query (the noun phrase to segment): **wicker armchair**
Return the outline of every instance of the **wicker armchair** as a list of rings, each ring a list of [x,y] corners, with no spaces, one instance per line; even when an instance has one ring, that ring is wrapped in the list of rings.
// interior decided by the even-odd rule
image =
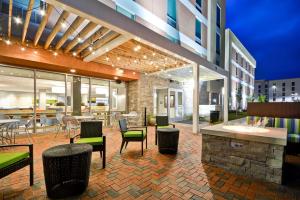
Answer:
[[[127,125],[127,121],[126,119],[123,119],[119,120],[120,131],[122,136],[122,140],[120,152],[121,153],[125,143],[125,149],[127,146],[129,141],[130,142],[141,142],[141,152],[143,156],[143,144],[145,139],[146,141],[146,150],[147,148],[147,126],[137,127],[132,127],[128,128]]]
[[[0,149],[5,148],[9,148],[25,146],[29,147],[29,152],[0,152],[0,179],[12,173],[29,165],[30,169],[29,171],[30,175],[30,185],[34,185],[34,180],[33,159],[33,145],[31,144],[15,144],[13,145],[0,145]]]
[[[81,127],[80,134],[76,135],[75,136],[70,138],[70,143],[83,143],[92,145],[93,149],[93,152],[98,151],[100,152],[100,156],[102,157],[102,164],[103,168],[105,168],[106,154],[106,138],[103,134],[102,129],[102,121],[82,121],[81,123]],[[78,138],[76,141],[74,140]]]
[[[171,127],[175,128],[175,124],[173,124],[169,123],[169,119],[168,116],[156,116],[155,132],[155,145],[157,145],[157,129],[165,128],[169,128]]]

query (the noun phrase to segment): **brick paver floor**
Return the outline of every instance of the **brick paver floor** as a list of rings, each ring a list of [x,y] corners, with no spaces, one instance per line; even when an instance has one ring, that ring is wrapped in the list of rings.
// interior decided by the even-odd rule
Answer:
[[[119,151],[121,140],[121,136],[117,129],[105,129],[105,133],[107,137],[107,164],[106,169],[102,169],[99,153],[93,153],[89,185],[85,193],[74,199],[290,199],[295,199],[300,198],[299,191],[283,186],[257,181],[247,178],[233,175],[219,168],[211,166],[201,163],[201,135],[192,134],[190,126],[178,125],[180,131],[179,151],[177,155],[163,155],[158,152],[157,148],[154,144],[154,128],[150,126],[149,131],[148,149],[144,152],[144,156],[140,156],[140,143],[130,143],[120,156]],[[25,168],[0,180],[0,199],[47,199],[45,188],[41,155],[44,150],[52,146],[67,143],[68,139],[62,134],[55,138],[53,133],[34,135],[34,156],[35,182],[34,186],[30,187],[28,177],[28,167]],[[26,138],[19,138],[17,143],[27,142]]]

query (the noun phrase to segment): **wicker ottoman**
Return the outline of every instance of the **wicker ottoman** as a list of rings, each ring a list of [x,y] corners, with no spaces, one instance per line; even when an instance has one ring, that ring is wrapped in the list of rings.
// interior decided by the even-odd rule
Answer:
[[[67,144],[65,145],[61,145],[50,148],[44,151],[42,155],[46,188],[48,197],[53,198],[65,198],[74,196],[83,193],[88,185],[92,150],[92,146],[88,144]]]
[[[159,152],[165,154],[163,153],[172,154],[176,154],[178,149],[179,133],[179,129],[175,128],[163,128],[157,130],[158,138],[158,146]]]

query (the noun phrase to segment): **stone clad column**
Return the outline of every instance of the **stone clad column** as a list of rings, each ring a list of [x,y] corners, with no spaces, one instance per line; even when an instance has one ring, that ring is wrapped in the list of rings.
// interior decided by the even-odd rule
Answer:
[[[229,101],[228,103],[229,94],[228,94],[229,92],[228,77],[225,77],[224,80],[224,84],[223,99],[223,120],[224,122],[228,122],[228,107]]]
[[[81,77],[79,76],[73,76],[73,115],[81,115]]]

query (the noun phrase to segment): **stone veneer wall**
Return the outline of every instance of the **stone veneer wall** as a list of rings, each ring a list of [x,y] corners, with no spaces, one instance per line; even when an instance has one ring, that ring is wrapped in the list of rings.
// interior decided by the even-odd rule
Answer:
[[[284,150],[284,146],[248,141],[215,136],[203,134],[202,137],[202,161],[206,162],[225,169],[235,174],[247,176],[266,181],[281,184],[282,180],[282,170]]]
[[[142,115],[136,125],[143,125],[144,115],[144,109],[146,106],[147,110],[147,115],[152,114],[154,109],[153,106],[154,106],[153,97],[154,93],[154,89],[158,87],[170,88],[181,89],[183,88],[181,84],[177,82],[172,82],[171,83],[169,79],[164,79],[154,75],[141,75],[139,80],[135,81],[132,81],[128,83],[128,111],[137,111],[138,113],[142,113]]]

